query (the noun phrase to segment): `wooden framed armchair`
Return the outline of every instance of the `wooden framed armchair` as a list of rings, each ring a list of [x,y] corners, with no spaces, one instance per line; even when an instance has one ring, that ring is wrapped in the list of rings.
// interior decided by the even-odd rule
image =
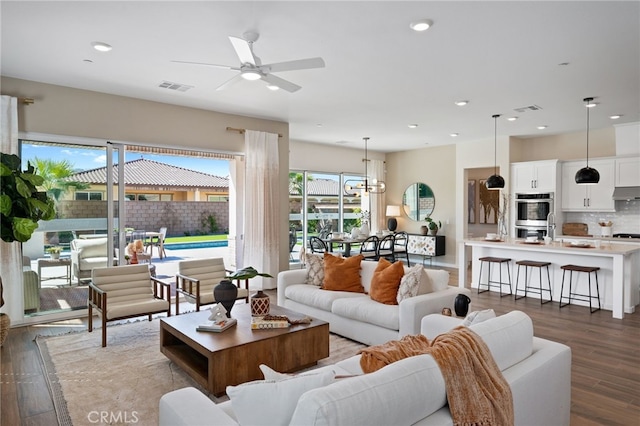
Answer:
[[[166,312],[170,317],[170,285],[151,276],[148,264],[138,264],[122,266],[94,268],[92,272],[92,281],[89,285],[88,310],[88,331],[93,332],[93,309],[97,310],[101,317],[102,323],[102,347],[106,347],[107,330],[106,322],[145,315],[152,321],[152,314]]]
[[[176,296],[175,300],[176,310],[176,315],[179,315],[179,301],[181,293],[184,297],[185,301],[196,305],[196,311],[200,311],[200,306],[210,304],[216,303],[213,292],[214,287],[218,285],[220,281],[226,278],[228,270],[225,269],[224,260],[221,258],[207,258],[203,259],[187,260],[178,262],[178,271],[176,275]],[[244,280],[244,289],[240,285],[239,279],[236,283],[238,287],[238,294],[237,299],[244,299],[248,304],[249,298],[248,280]]]

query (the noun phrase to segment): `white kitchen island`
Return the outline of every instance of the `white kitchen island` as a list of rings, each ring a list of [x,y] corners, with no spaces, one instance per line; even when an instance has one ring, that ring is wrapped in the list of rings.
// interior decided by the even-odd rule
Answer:
[[[503,241],[488,241],[483,238],[463,240],[460,247],[459,276],[459,286],[464,287],[468,280],[467,266],[471,261],[471,287],[477,289],[480,264],[479,257],[490,256],[511,258],[511,275],[513,292],[515,293],[517,266],[515,262],[521,260],[546,261],[550,262],[551,286],[553,294],[553,301],[559,302],[562,282],[562,271],[559,266],[569,264],[600,267],[598,278],[602,308],[613,311],[613,318],[622,319],[625,313],[633,313],[640,300],[640,245],[603,241],[598,249],[593,241],[589,241],[589,247],[573,247],[567,242],[555,241],[550,244],[527,244],[523,240],[507,238]],[[581,288],[586,288],[587,278],[586,274],[579,274]],[[537,283],[538,273],[528,275],[533,284]],[[588,302],[572,300],[572,304],[576,304],[588,306]],[[521,271],[520,280],[524,280],[524,271]],[[568,285],[569,275],[567,273],[565,287]],[[498,273],[498,268],[492,268],[493,272]],[[484,268],[483,277],[486,272],[488,268]],[[469,253],[465,247],[471,247]],[[567,287],[564,294],[568,294]],[[502,279],[506,279],[505,273]],[[543,280],[547,279],[543,274]]]

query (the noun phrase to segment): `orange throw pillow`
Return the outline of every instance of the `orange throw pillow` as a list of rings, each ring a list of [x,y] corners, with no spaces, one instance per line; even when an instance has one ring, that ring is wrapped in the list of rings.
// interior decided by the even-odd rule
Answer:
[[[364,293],[364,289],[361,283],[360,266],[363,256],[359,255],[346,258],[342,258],[326,253],[324,255],[324,280],[322,286],[323,289],[330,290]]]
[[[397,305],[397,295],[401,280],[404,274],[404,267],[402,262],[398,261],[393,264],[384,258],[381,258],[371,280],[370,291],[370,295],[371,299],[384,304],[393,305]]]

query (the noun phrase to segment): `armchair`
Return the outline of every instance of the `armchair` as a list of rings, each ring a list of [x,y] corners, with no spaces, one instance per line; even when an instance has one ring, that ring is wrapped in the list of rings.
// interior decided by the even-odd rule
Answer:
[[[82,239],[75,239],[70,242],[71,254],[71,279],[79,284],[81,280],[90,279],[93,268],[100,267],[104,267],[108,266],[109,257],[107,257],[107,237],[102,238]]]
[[[106,347],[106,341],[107,335],[106,322],[145,315],[152,321],[152,314],[166,312],[167,316],[171,316],[170,307],[170,285],[151,276],[148,265],[143,264],[112,267],[97,267],[92,270],[92,280],[89,284],[88,311],[88,331],[93,332],[93,309],[97,310],[101,317],[102,323],[102,347]]]
[[[216,301],[214,297],[213,290],[227,275],[223,258],[207,258],[205,259],[199,259],[182,261],[178,262],[178,271],[176,275],[176,296],[175,300],[176,310],[176,315],[179,315],[179,304],[180,294],[182,294],[187,302],[191,303],[196,305],[196,311],[200,311],[200,306],[215,303]],[[245,280],[244,288],[240,288],[240,279],[235,283],[238,287],[238,294],[237,299],[244,299],[248,304],[249,298],[248,280]]]
[[[23,273],[24,295],[24,310],[29,311],[34,310],[38,311],[40,308],[40,292],[41,286],[39,277],[37,273],[31,269],[31,261],[29,257],[23,255]]]

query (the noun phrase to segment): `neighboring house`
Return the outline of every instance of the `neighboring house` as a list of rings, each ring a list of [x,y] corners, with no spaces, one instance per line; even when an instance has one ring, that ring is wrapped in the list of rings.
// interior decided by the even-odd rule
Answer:
[[[227,201],[229,192],[229,178],[212,175],[146,159],[141,159],[124,162],[125,188],[125,197],[131,200],[146,201]],[[89,188],[77,191],[73,190],[67,192],[63,195],[62,200],[106,200],[106,167],[102,167],[77,173],[66,179],[89,184]],[[117,164],[113,164],[113,179],[114,185],[118,184]],[[114,199],[117,200],[117,190],[114,186]]]

